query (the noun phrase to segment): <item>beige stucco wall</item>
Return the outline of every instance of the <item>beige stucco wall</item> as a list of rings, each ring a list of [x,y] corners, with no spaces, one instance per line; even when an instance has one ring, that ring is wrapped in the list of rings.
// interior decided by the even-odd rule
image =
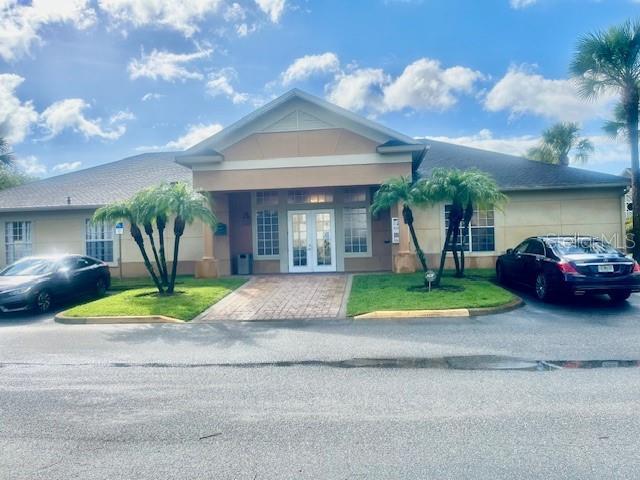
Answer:
[[[93,210],[75,210],[66,212],[62,211],[7,213],[0,213],[0,266],[5,266],[6,262],[5,247],[5,222],[12,221],[32,221],[32,251],[33,255],[65,253],[85,254],[85,221],[93,215]],[[180,271],[184,273],[192,273],[194,263],[203,257],[203,225],[198,222],[187,227],[180,243]],[[122,251],[123,273],[128,276],[146,275],[138,247],[130,236],[127,226],[122,237]],[[165,233],[166,243],[166,256],[170,262],[173,257],[173,242],[174,238],[171,221]],[[118,273],[115,263],[118,257],[118,240],[116,235],[114,239],[114,263],[112,273]],[[152,253],[147,240],[148,253],[152,259]]]
[[[402,163],[385,163],[360,165],[300,167],[236,170],[210,170],[194,172],[194,187],[198,189],[216,192],[251,190],[277,189],[361,185],[379,184],[392,177],[407,176],[411,175],[411,158],[407,155],[407,161]]]
[[[603,237],[619,248],[623,247],[623,230],[622,189],[586,189],[578,190],[513,192],[507,194],[509,200],[502,211],[495,210],[495,232],[496,252],[467,253],[468,265],[472,267],[493,267],[496,256],[515,246],[529,236],[561,234],[571,235],[580,234]],[[424,209],[416,209],[414,214],[417,234],[422,247],[427,254],[430,266],[437,264],[445,235],[444,224],[444,204]]]
[[[221,151],[226,161],[262,159],[293,157],[356,154],[361,153],[375,153],[378,143],[348,130],[344,129],[329,128],[329,129],[283,132],[255,133]]]

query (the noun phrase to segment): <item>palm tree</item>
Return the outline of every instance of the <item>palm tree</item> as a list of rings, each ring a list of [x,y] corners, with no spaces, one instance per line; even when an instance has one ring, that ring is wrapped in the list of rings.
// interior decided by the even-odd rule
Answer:
[[[130,226],[130,232],[141,253],[146,268],[160,294],[164,294],[164,288],[154,269],[145,249],[143,235],[138,225],[143,217],[139,205],[130,201],[123,201],[110,204],[99,209],[94,213],[93,221],[104,221],[114,223],[120,221],[127,221]]]
[[[191,224],[196,220],[200,220],[204,223],[212,228],[217,224],[217,220],[211,209],[211,200],[201,193],[193,190],[190,186],[182,182],[170,185],[165,191],[169,215],[174,216],[174,225],[173,230],[175,235],[172,269],[167,290],[167,294],[173,294],[175,285],[179,253],[179,245],[186,226]]]
[[[8,142],[4,138],[0,137],[0,165],[5,166],[11,166],[13,163],[13,155],[10,149]]]
[[[165,199],[166,185],[161,185],[158,187],[153,187],[145,189],[137,193],[131,200],[140,212],[140,221],[149,240],[162,283],[164,287],[168,287],[168,274],[164,249],[164,231],[166,224],[166,217],[168,206]],[[160,245],[160,250],[157,249],[155,240],[153,227],[154,223],[157,225]]]
[[[385,210],[402,203],[402,212],[404,223],[408,226],[414,247],[425,275],[428,269],[426,258],[421,248],[415,231],[412,207],[425,205],[429,203],[422,188],[424,181],[412,182],[408,177],[401,177],[399,178],[393,178],[383,183],[375,194],[372,204],[372,214],[377,215],[380,211]]]
[[[603,128],[604,132],[612,138],[615,139],[621,139],[629,142],[629,138],[627,134],[627,124],[624,106],[622,103],[618,103],[614,106],[613,113],[613,119],[605,121]]]
[[[574,163],[585,163],[590,155],[594,150],[592,143],[586,138],[579,138],[580,128],[577,123],[571,122],[560,122],[543,131],[541,143],[527,151],[527,157],[533,160],[540,161],[545,163],[556,164],[567,166],[570,162],[569,153],[575,149]]]
[[[439,286],[443,274],[447,251],[452,251],[456,270],[456,276],[460,277],[464,276],[464,250],[460,249],[462,259],[458,259],[459,237],[461,223],[466,233],[473,215],[475,207],[486,208],[503,205],[506,201],[506,197],[500,192],[496,183],[488,174],[475,170],[463,171],[456,169],[435,168],[424,185],[424,195],[433,202],[444,202],[451,205],[448,216],[448,226],[442,251],[438,275],[434,285]]]
[[[571,73],[575,76],[580,87],[580,92],[586,99],[593,99],[612,91],[617,91],[621,98],[621,104],[631,151],[632,192],[633,214],[633,230],[634,238],[640,238],[640,165],[638,143],[638,121],[640,102],[640,22],[628,21],[621,25],[612,27],[605,31],[600,31],[583,36],[579,41],[570,68]],[[636,260],[640,260],[640,242],[633,242],[633,255]]]

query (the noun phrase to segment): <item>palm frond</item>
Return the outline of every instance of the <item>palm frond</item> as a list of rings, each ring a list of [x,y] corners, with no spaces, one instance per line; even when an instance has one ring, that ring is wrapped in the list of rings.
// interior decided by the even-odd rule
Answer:
[[[401,202],[406,203],[410,203],[412,183],[410,179],[406,177],[395,177],[397,178],[392,178],[382,184],[374,195],[371,207],[371,211],[373,215],[377,215],[380,211],[388,209],[396,205]]]
[[[126,201],[109,204],[100,208],[94,213],[93,218],[94,221],[103,221],[112,222],[125,221],[134,222],[135,220],[130,203]]]
[[[5,166],[12,166],[14,158],[8,143],[4,138],[0,137],[0,165]]]

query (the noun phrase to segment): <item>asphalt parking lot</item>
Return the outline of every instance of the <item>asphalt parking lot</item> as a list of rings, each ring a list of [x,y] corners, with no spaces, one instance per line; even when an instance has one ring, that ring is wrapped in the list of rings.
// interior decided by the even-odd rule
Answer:
[[[301,320],[251,322],[225,321],[205,324],[167,325],[66,325],[54,323],[53,314],[41,315],[21,313],[0,316],[0,362],[39,362],[48,363],[52,361],[105,363],[110,362],[229,363],[287,361],[339,361],[357,358],[439,357],[445,355],[505,355],[540,360],[640,359],[640,294],[635,294],[624,304],[612,304],[606,297],[584,298],[550,304],[540,303],[529,292],[517,291],[526,301],[525,307],[501,314],[459,319],[353,320],[349,319],[313,321]]]
[[[518,371],[502,370],[503,362],[493,363],[498,369],[445,369],[428,367],[439,358],[469,359],[505,356],[543,362],[606,360],[608,365],[640,359],[640,294],[617,306],[603,297],[543,305],[523,291],[525,307],[498,315],[461,319],[334,321],[227,322],[178,325],[64,325],[53,322],[53,315],[14,314],[0,319],[0,477],[9,479],[108,478],[435,478],[510,478],[563,479],[638,478],[637,368],[570,368]]]

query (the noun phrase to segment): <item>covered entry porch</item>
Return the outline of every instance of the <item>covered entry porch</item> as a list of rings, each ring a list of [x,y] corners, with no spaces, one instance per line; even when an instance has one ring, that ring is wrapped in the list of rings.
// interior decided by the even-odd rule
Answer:
[[[238,273],[235,260],[240,255],[250,255],[253,260],[253,274],[390,271],[393,267],[393,255],[399,253],[400,243],[394,243],[392,228],[392,214],[389,210],[372,217],[370,210],[371,201],[377,185],[365,185],[352,187],[325,187],[218,192],[210,192],[216,214],[220,223],[216,231],[206,228],[204,238],[205,256],[198,266],[197,273],[200,277],[220,276]]]

